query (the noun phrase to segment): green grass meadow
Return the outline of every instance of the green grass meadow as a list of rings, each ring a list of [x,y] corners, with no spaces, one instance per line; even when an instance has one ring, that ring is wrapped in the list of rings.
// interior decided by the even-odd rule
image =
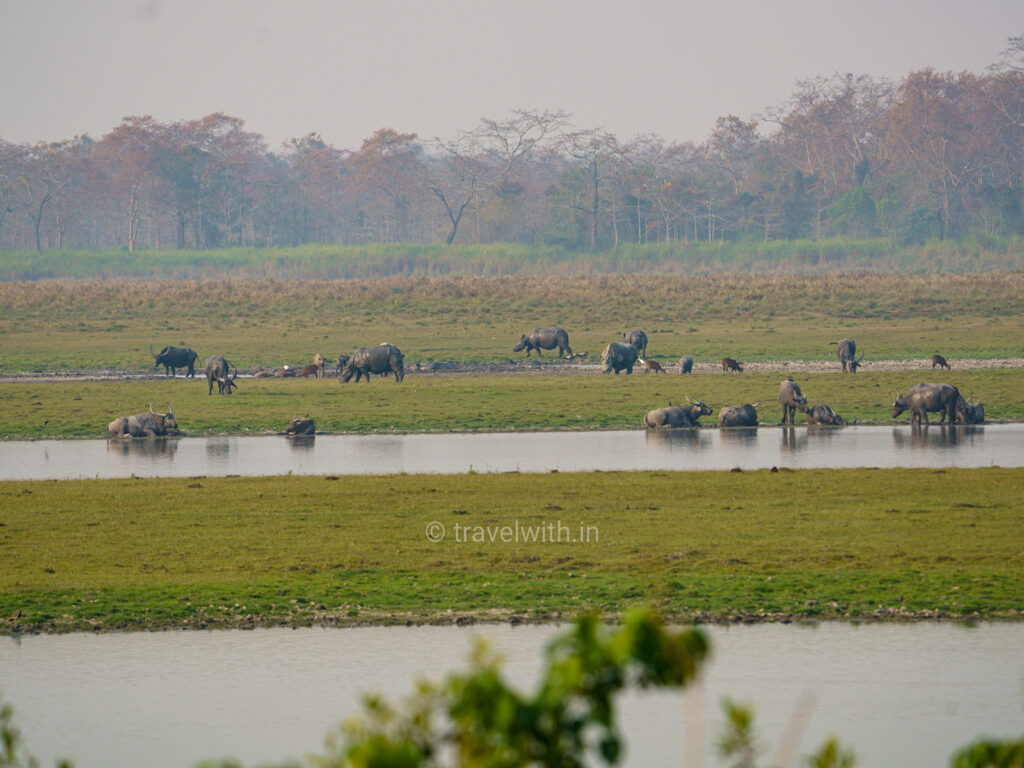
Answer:
[[[507,474],[490,475],[143,479],[0,483],[0,616],[21,615],[6,631],[55,631],[465,620],[552,620],[595,609],[612,618],[633,605],[649,605],[678,620],[759,620],[786,618],[1019,617],[1024,610],[1023,469],[977,470],[849,470]],[[437,542],[427,538],[430,523],[444,525],[445,537]],[[510,540],[516,528],[537,530],[532,541]]]

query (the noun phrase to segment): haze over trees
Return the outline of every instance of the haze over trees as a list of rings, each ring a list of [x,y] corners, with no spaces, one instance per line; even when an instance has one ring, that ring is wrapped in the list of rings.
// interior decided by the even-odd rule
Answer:
[[[98,140],[85,135],[31,146],[0,141],[0,250],[43,250],[71,248],[182,249],[334,243],[412,242],[553,244],[580,249],[608,249],[624,243],[778,240],[832,236],[889,238],[900,245],[947,238],[1024,236],[1024,37],[1012,37],[998,60],[982,74],[915,71],[896,84],[867,76],[837,75],[801,81],[789,102],[748,121],[732,115],[722,117],[704,143],[674,143],[652,134],[623,139],[597,128],[580,128],[562,111],[514,110],[502,119],[483,118],[454,137],[428,139],[382,127],[355,149],[332,148],[316,132],[289,140],[275,152],[239,118],[220,113],[166,124],[147,116],[130,116]]]

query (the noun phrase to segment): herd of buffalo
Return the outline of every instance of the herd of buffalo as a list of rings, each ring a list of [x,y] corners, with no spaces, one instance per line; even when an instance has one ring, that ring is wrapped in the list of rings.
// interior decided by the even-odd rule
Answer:
[[[909,410],[912,424],[929,424],[927,413],[941,413],[939,424],[975,424],[984,422],[984,406],[980,403],[965,399],[953,385],[921,383],[910,388],[906,394],[894,393],[892,418]],[[402,382],[405,374],[403,353],[395,345],[384,343],[371,347],[359,347],[350,355],[339,355],[335,366],[340,382],[345,383],[365,377],[368,382],[371,375],[394,375],[396,383]],[[623,334],[623,341],[608,343],[602,354],[602,372],[618,374],[623,371],[630,375],[638,364],[647,372],[665,373],[664,367],[656,361],[646,359],[648,338],[644,330],[633,330]],[[796,411],[804,412],[808,424],[842,426],[849,423],[827,404],[809,405],[798,384],[790,377],[780,383],[778,398],[782,411],[782,424],[793,425]],[[172,408],[166,413],[156,413],[151,406],[148,413],[118,417],[107,426],[110,437],[144,437],[176,434],[178,429]],[[712,415],[712,409],[704,403],[687,397],[687,405],[671,405],[650,411],[642,419],[647,428],[690,428],[699,426],[699,417]],[[542,350],[558,350],[559,357],[570,360],[585,358],[587,353],[573,354],[567,331],[561,328],[536,328],[522,336],[512,349],[515,353],[525,350],[527,359],[535,351],[540,359]],[[166,375],[173,377],[180,368],[186,377],[194,377],[198,355],[193,349],[167,346],[157,353],[150,349],[156,371],[162,365]],[[237,369],[222,356],[211,356],[204,362],[209,395],[216,383],[219,394],[229,394],[237,385]],[[722,407],[718,415],[719,426],[758,426],[757,403]],[[305,376],[324,377],[326,360],[318,353],[311,365],[297,369],[288,367],[256,370],[253,377],[278,376]],[[834,343],[842,372],[856,373],[864,358],[863,351],[858,358],[855,341],[847,338]],[[313,434],[316,428],[310,418],[293,419],[287,430],[287,434]],[[743,371],[743,364],[727,356],[721,360],[721,368],[728,373]],[[694,358],[683,354],[678,365],[680,374],[691,374]],[[936,354],[931,357],[932,367],[950,368],[943,356]]]

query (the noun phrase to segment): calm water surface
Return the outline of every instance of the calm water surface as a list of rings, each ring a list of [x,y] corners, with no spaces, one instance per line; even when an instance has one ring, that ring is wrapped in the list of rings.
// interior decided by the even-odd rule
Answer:
[[[0,442],[0,480],[148,476],[182,477],[236,475],[429,473],[654,470],[755,469],[775,466],[797,468],[837,467],[935,467],[1024,466],[1024,424],[995,424],[979,426],[912,428],[908,426],[831,428],[818,427],[636,431],[377,435],[329,435],[298,439],[281,436],[174,438],[139,440],[51,440]]]
[[[47,766],[58,756],[71,756],[79,768],[190,766],[199,760],[232,757],[250,765],[322,753],[324,737],[357,708],[361,693],[379,691],[394,701],[408,693],[415,677],[439,680],[448,672],[462,668],[474,639],[486,636],[506,658],[506,673],[526,688],[537,680],[542,647],[558,629],[551,626],[492,626],[466,628],[442,627],[134,633],[0,638],[0,682],[5,700],[13,704],[28,747]],[[722,731],[720,700],[727,695],[757,708],[757,730],[768,761],[794,708],[810,712],[798,752],[806,755],[833,733],[856,752],[860,766],[943,766],[953,750],[982,734],[1019,737],[1024,696],[1024,624],[982,624],[973,628],[953,624],[861,625],[830,623],[816,626],[772,625],[709,628],[714,656],[701,683],[685,693],[648,693],[626,697],[620,718],[628,739],[627,766],[719,766],[712,740]]]

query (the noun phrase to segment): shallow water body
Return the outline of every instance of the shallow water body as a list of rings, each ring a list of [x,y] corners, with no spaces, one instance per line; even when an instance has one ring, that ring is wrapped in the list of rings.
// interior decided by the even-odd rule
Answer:
[[[1024,424],[994,424],[969,426],[913,428],[909,426],[799,427],[626,431],[335,435],[295,438],[280,436],[165,438],[138,440],[48,440],[0,442],[0,480],[139,477],[246,476],[293,474],[454,474],[472,472],[509,472],[754,469],[768,468],[945,467],[1024,466]]]
[[[321,753],[324,737],[357,710],[362,693],[381,692],[393,703],[410,692],[415,678],[442,679],[447,673],[464,668],[474,640],[486,637],[504,657],[506,674],[522,688],[531,689],[539,674],[543,647],[560,628],[550,625],[485,625],[236,631],[81,634],[0,639],[0,683],[30,750],[47,766],[58,756],[73,757],[78,768],[133,766],[190,766],[203,759],[235,757],[248,766]],[[854,750],[863,766],[946,766],[953,750],[982,735],[1019,736],[1024,690],[1024,623],[983,623],[973,627],[953,623],[871,624],[830,623],[708,627],[713,655],[700,683],[685,691],[631,694],[623,698],[620,718],[627,740],[626,766],[721,766],[713,745],[723,728],[720,702],[725,695],[756,708],[756,731],[767,757],[773,753],[794,710],[805,712],[808,727],[797,745],[799,755],[811,752],[832,734]]]

